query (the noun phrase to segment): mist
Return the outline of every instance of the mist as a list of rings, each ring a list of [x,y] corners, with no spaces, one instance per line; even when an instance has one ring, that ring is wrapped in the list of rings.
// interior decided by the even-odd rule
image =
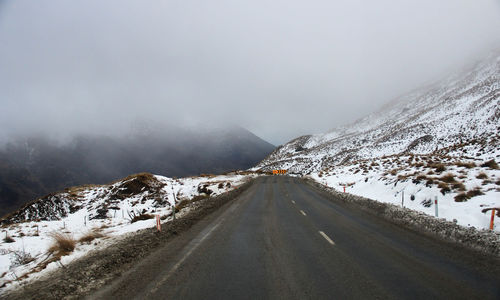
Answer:
[[[467,65],[500,48],[500,5],[498,1],[477,0],[409,1],[394,0],[368,1],[253,1],[246,3],[235,1],[17,1],[0,1],[0,141],[27,134],[48,134],[57,138],[82,133],[119,135],[146,124],[160,127],[238,124],[277,146],[299,135],[320,132],[356,120],[398,96],[442,77]]]

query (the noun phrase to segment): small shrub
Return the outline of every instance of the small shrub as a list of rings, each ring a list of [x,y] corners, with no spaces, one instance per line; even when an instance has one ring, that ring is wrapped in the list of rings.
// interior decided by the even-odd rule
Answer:
[[[481,167],[487,167],[493,169],[499,169],[499,167],[495,160],[493,159],[491,160],[486,162],[481,165]]]
[[[98,230],[94,230],[90,232],[89,232],[80,238],[79,241],[81,243],[85,243],[89,244],[90,243],[97,238],[100,238],[105,236]]]
[[[132,223],[139,221],[146,220],[154,218],[154,215],[149,214],[145,213],[142,214],[134,216],[131,220],[131,224]]]
[[[444,172],[446,169],[445,165],[441,163],[431,163],[433,164],[429,164],[429,167],[433,169],[434,169],[435,172],[440,173]]]
[[[463,183],[459,182],[456,182],[452,184],[452,188],[456,190],[463,191],[465,191],[465,187]]]
[[[30,254],[23,249],[23,250],[12,251],[11,253],[12,255],[13,256],[11,261],[13,266],[17,266],[29,264],[31,262],[35,260]]]
[[[479,189],[481,188],[476,188],[472,190],[471,190],[466,193],[467,197],[470,198],[477,196],[484,195],[484,193]]]
[[[468,169],[476,167],[476,164],[473,162],[456,162],[455,165],[459,167],[463,167]]]
[[[455,183],[456,181],[454,175],[450,173],[449,173],[439,179],[442,181],[448,183]]]
[[[438,188],[440,188],[440,192],[444,195],[449,192],[451,191],[451,190],[448,184],[443,182],[441,182],[438,184]]]
[[[423,181],[427,179],[427,176],[423,175],[420,175],[415,178],[419,181]]]
[[[454,198],[455,202],[464,202],[468,200],[469,198],[466,193],[462,193],[464,192],[457,194]]]
[[[480,173],[475,177],[478,179],[487,179],[488,177],[488,175],[486,173],[482,172]]]
[[[76,242],[72,236],[68,234],[58,233],[57,232],[50,235],[54,242],[48,251],[58,257],[59,257],[70,254],[74,250],[76,246]]]
[[[6,237],[2,240],[6,243],[12,243],[16,241],[9,235],[6,235]]]

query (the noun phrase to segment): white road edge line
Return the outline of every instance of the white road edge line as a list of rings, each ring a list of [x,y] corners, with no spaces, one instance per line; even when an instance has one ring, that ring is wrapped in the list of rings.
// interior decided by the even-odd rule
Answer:
[[[149,292],[150,295],[156,293],[158,290],[181,265],[203,242],[206,239],[211,235],[213,231],[219,227],[221,223],[225,221],[224,214],[217,223],[204,234],[201,238],[197,237],[188,244],[189,249],[183,256],[157,283]],[[228,209],[228,212],[233,212],[236,208],[240,206],[239,202]]]
[[[295,201],[293,200],[290,201],[294,204],[295,204]]]
[[[306,213],[302,210],[300,210],[301,213],[305,216],[306,216]]]
[[[331,245],[335,245],[334,241],[329,238],[323,231],[319,231],[319,232]]]
[[[180,266],[192,253],[195,249],[197,249],[200,244],[221,224],[223,220],[219,222],[208,231],[200,240],[196,241],[195,242],[193,246],[189,250],[168,272],[155,286],[150,292],[152,294],[156,293],[160,286],[164,284],[164,282],[168,280],[168,279]]]

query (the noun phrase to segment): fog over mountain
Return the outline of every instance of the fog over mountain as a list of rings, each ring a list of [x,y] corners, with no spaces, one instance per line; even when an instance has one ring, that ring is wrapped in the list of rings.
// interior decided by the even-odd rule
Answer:
[[[64,143],[58,142],[46,137],[35,137],[18,140],[0,148],[0,215],[16,209],[22,204],[51,192],[57,191],[70,186],[85,184],[104,184],[140,172],[148,172],[173,177],[196,175],[203,173],[221,173],[227,171],[252,167],[273,150],[274,146],[264,141],[243,128],[233,127],[231,128],[207,128],[203,130],[172,128],[170,132],[154,129],[139,131],[127,136],[113,137],[98,135],[80,135]]]
[[[324,0],[302,1],[293,0],[239,2],[226,0],[206,1],[159,1],[149,2],[128,0],[22,1],[0,1],[0,137],[40,131],[50,135],[67,135],[97,132],[104,134],[127,133],[131,122],[171,120],[178,124],[190,124],[205,120],[215,120],[236,123],[277,146],[297,136],[319,132],[350,122],[376,110],[381,104],[472,62],[491,50],[500,48],[500,3],[494,0],[434,0],[328,1]]]

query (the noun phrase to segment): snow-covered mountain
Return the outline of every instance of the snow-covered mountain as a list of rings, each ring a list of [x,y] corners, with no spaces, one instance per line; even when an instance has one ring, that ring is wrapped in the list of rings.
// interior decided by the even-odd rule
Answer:
[[[379,111],[353,123],[324,133],[299,137],[278,148],[254,168],[268,171],[274,169],[286,169],[292,174],[309,176],[323,184],[351,193],[380,201],[402,205],[432,215],[436,214],[435,200],[438,199],[438,215],[466,226],[488,228],[492,208],[498,208],[497,214],[500,218],[500,171],[498,165],[500,161],[500,54],[497,53],[478,63],[467,71],[450,77],[438,83],[416,91],[390,102]],[[498,219],[496,229],[500,230]]]
[[[495,55],[479,63],[467,72],[456,75],[434,85],[416,91],[386,104],[380,111],[351,124],[325,133],[299,137],[279,147],[256,167],[267,170],[285,168],[292,172],[303,174],[320,171],[325,168],[351,163],[359,160],[406,153],[421,154],[439,153],[449,155],[479,157],[492,160],[498,154],[500,123],[499,125],[500,109],[500,55]]]

